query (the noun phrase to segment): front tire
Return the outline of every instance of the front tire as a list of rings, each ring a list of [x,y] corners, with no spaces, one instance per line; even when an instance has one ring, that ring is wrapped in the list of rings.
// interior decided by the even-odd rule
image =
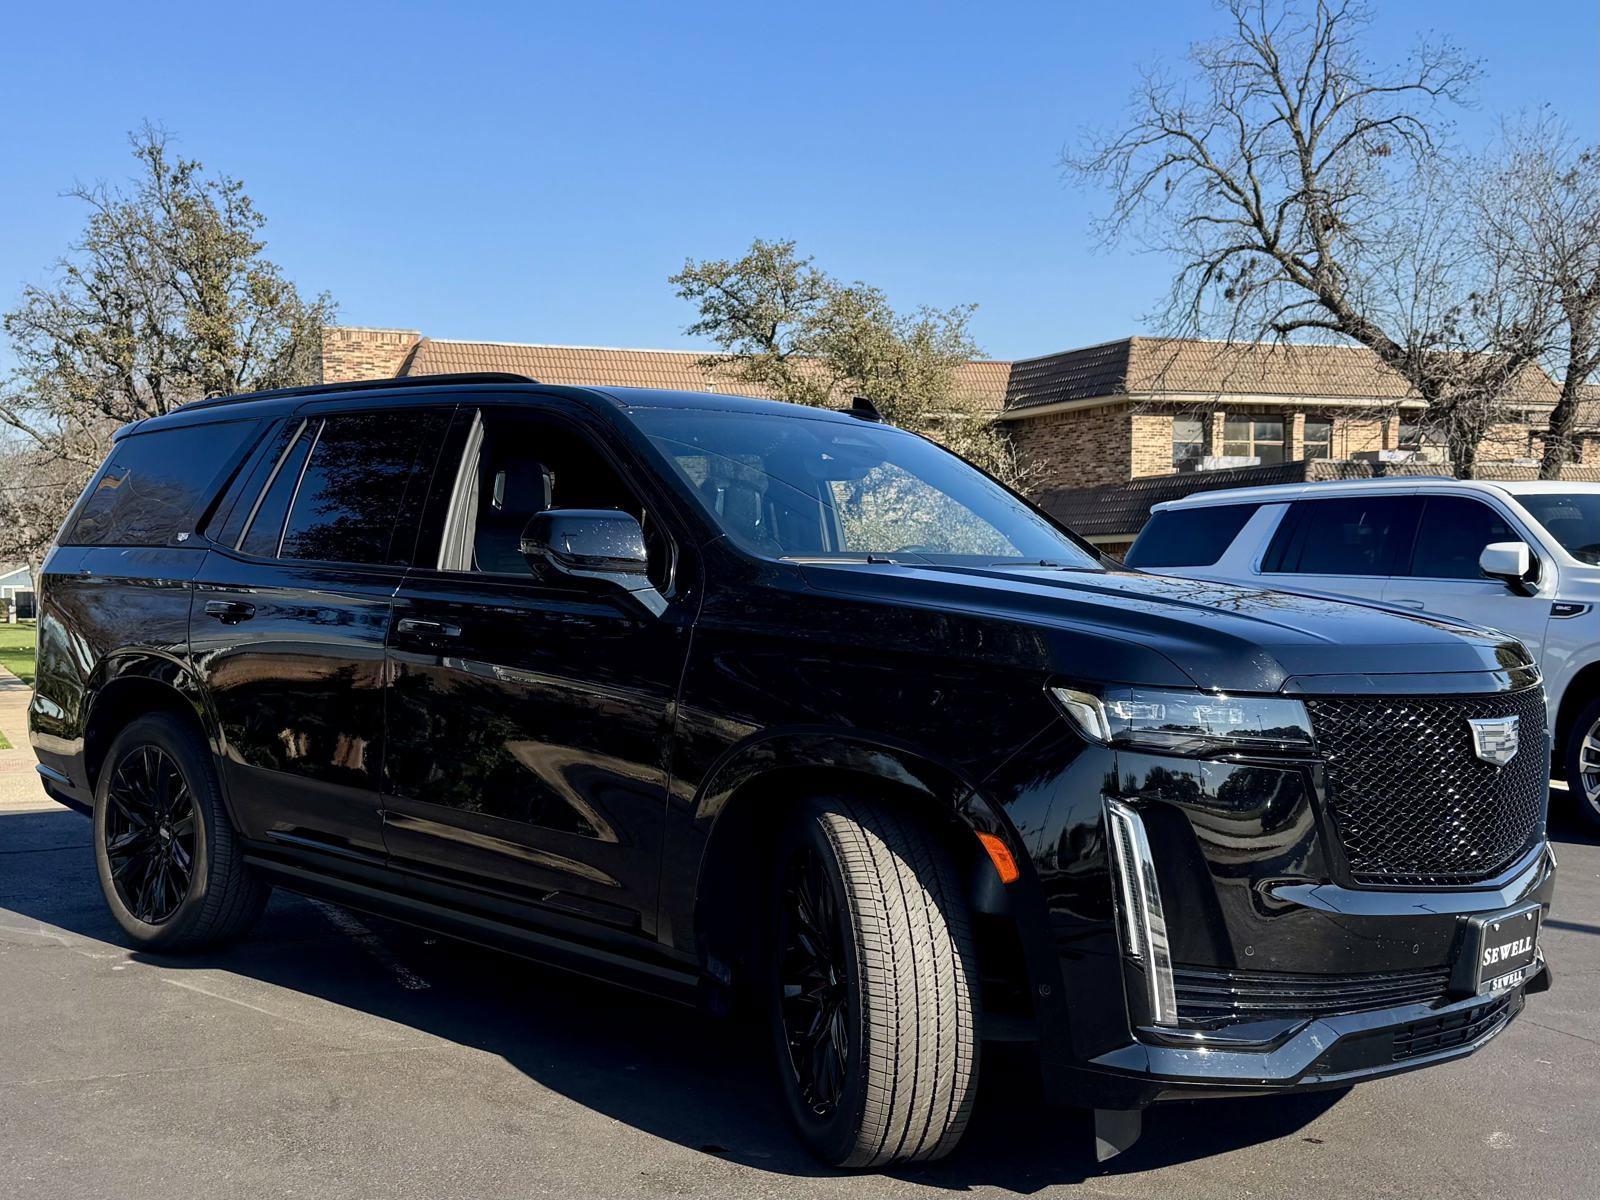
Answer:
[[[838,1167],[865,1168],[944,1157],[960,1142],[974,1105],[979,1063],[977,958],[962,889],[949,857],[927,829],[889,806],[855,799],[832,798],[804,804],[783,834],[776,866],[769,985],[772,1029],[780,1086],[800,1136],[820,1158]]]
[[[1600,697],[1584,706],[1572,723],[1565,752],[1565,774],[1573,811],[1590,829],[1600,829]]]
[[[97,873],[108,907],[121,929],[140,948],[172,953],[198,951],[243,937],[263,909],[271,888],[245,864],[221,798],[220,787],[208,748],[190,726],[172,714],[158,712],[131,722],[114,739],[97,782],[93,827]]]

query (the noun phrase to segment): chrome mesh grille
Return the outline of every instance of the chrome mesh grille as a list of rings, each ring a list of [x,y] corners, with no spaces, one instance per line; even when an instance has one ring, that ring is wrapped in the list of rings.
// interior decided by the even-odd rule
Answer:
[[[1532,844],[1544,819],[1549,771],[1543,691],[1535,687],[1509,693],[1471,696],[1308,699],[1306,704],[1326,771],[1326,802],[1341,840],[1352,877],[1358,882],[1394,886],[1453,886],[1482,881],[1498,874]],[[1520,746],[1511,761],[1500,768],[1476,756],[1469,718],[1518,716]]]

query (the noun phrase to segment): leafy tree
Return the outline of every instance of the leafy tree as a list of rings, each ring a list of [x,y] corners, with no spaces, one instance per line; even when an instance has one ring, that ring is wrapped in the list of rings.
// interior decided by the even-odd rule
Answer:
[[[843,283],[820,270],[809,257],[798,257],[794,241],[755,240],[740,259],[689,261],[669,280],[680,297],[698,306],[699,316],[685,332],[710,338],[723,352],[703,360],[705,365],[756,387],[777,400],[839,408],[858,395],[868,397],[892,424],[926,435],[1014,486],[1021,481],[1015,454],[993,411],[961,384],[958,370],[979,353],[968,327],[973,305],[897,313],[880,289],[861,282]]]
[[[1156,70],[1145,73],[1122,130],[1090,139],[1083,153],[1065,160],[1081,176],[1108,187],[1113,201],[1103,231],[1112,240],[1133,233],[1179,262],[1164,321],[1174,333],[1206,332],[1251,341],[1299,337],[1361,344],[1404,377],[1428,407],[1428,423],[1443,435],[1456,473],[1471,476],[1479,443],[1545,349],[1550,326],[1549,294],[1523,278],[1474,231],[1462,172],[1443,155],[1448,127],[1440,107],[1465,97],[1479,70],[1446,41],[1424,42],[1399,67],[1378,67],[1362,50],[1371,11],[1359,0],[1226,0],[1224,33],[1190,51],[1187,71],[1175,80]]]
[[[263,218],[238,180],[205,171],[201,163],[172,154],[167,133],[147,124],[129,137],[140,174],[127,188],[76,185],[68,194],[88,209],[84,230],[44,285],[29,285],[3,321],[18,367],[0,390],[0,427],[8,431],[13,462],[0,485],[0,555],[36,561],[84,483],[106,453],[110,433],[117,425],[170,411],[187,401],[210,395],[312,382],[320,375],[320,331],[333,315],[332,301],[324,294],[308,302],[264,254]]]

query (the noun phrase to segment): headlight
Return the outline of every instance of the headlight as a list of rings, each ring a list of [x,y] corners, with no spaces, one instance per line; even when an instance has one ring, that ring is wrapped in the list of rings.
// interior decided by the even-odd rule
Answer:
[[[1059,707],[1087,739],[1103,744],[1183,754],[1226,752],[1304,753],[1313,749],[1309,718],[1304,705],[1296,699],[1118,686],[1109,686],[1092,691],[1052,686],[1051,693]]]

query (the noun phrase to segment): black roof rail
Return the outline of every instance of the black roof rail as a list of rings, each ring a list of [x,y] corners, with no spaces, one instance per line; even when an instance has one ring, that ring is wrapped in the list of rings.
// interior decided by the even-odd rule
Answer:
[[[421,386],[500,383],[539,383],[532,376],[507,372],[461,372],[453,373],[363,380],[291,387],[199,399],[180,406],[180,410],[185,411],[256,400],[371,390],[390,390]]]

